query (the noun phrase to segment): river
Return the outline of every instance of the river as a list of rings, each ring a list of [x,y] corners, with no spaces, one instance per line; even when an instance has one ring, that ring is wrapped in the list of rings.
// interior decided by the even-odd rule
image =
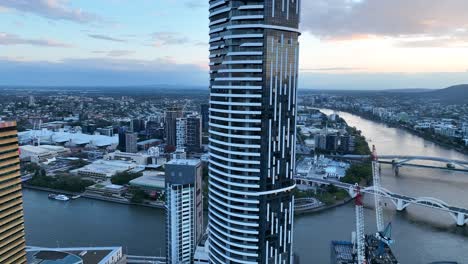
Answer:
[[[138,255],[157,255],[165,253],[165,218],[163,210],[123,205],[85,199],[80,199],[67,203],[47,200],[47,193],[24,189],[24,203],[27,244],[39,246],[123,246],[125,251]],[[402,264],[426,264],[433,261],[450,260],[468,264],[468,227],[455,227],[453,219],[446,213],[425,208],[410,206],[407,211],[398,214],[389,203],[385,213],[386,220],[392,222],[395,243],[392,248]],[[307,263],[328,264],[330,257],[330,240],[350,240],[351,232],[355,229],[354,218],[354,208],[351,203],[334,209],[311,215],[297,216],[295,222],[294,243],[295,251],[299,256],[302,264]],[[394,177],[390,166],[383,166],[382,175],[382,185],[392,191],[417,197],[426,196],[438,198],[448,203],[468,208],[468,174],[447,171],[405,167],[401,168],[399,177]],[[339,113],[351,126],[355,126],[362,131],[371,144],[376,144],[379,154],[405,154],[435,156],[466,160],[467,156],[429,142],[400,129],[387,127],[383,124],[363,119],[355,115],[344,113]],[[372,209],[372,197],[367,196],[365,213],[366,225],[366,232],[371,233],[375,232],[375,216]],[[322,110],[328,114],[330,110]]]

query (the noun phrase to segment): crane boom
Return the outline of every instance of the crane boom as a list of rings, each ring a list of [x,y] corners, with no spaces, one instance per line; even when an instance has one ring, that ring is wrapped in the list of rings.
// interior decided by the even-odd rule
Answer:
[[[379,167],[378,157],[375,145],[373,146],[372,157],[372,166],[373,180],[373,184],[375,204],[376,215],[377,231],[379,232],[383,232],[385,228],[384,222],[383,211],[381,200],[381,198],[377,193],[379,190],[381,186],[380,172]]]
[[[365,256],[365,236],[363,204],[362,199],[362,195],[360,191],[360,187],[356,184],[355,189],[356,195],[355,200],[356,222],[356,253],[358,261],[358,264],[364,264],[366,263]]]

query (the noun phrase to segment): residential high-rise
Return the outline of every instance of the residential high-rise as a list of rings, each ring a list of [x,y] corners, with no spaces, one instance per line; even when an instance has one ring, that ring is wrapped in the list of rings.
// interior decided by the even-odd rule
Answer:
[[[176,122],[177,118],[182,118],[183,114],[181,109],[177,107],[171,107],[166,110],[165,115],[165,125],[166,141],[167,145],[174,146],[176,146]]]
[[[186,145],[187,127],[187,119],[185,118],[177,118],[176,121],[176,148],[181,150],[185,149]]]
[[[126,127],[120,127],[118,130],[118,136],[119,142],[117,148],[119,150],[123,152],[127,151],[126,150],[126,135],[127,131]]]
[[[176,121],[176,145],[177,149],[183,149],[187,152],[191,153],[196,152],[200,152],[201,148],[202,139],[201,126],[201,121],[200,116],[196,115],[189,115],[184,118],[178,118]]]
[[[166,227],[167,264],[192,263],[195,249],[203,234],[203,217],[202,182],[202,168],[200,160],[175,159],[165,164],[166,203]]]
[[[137,133],[127,132],[125,135],[125,152],[131,153],[135,153],[138,152],[138,148],[137,143],[138,139],[138,135]]]
[[[204,132],[208,132],[209,116],[209,104],[201,104],[200,110],[201,110],[202,127],[202,131]]]
[[[296,100],[298,77],[299,32],[298,28],[300,9],[299,0],[278,1],[272,0],[239,0],[225,1],[211,0],[210,5],[210,120],[209,127],[210,139],[209,186],[209,239],[210,263],[292,263],[293,226],[294,200],[292,191],[295,186],[293,175],[295,166]]]
[[[199,152],[201,151],[202,137],[202,133],[201,129],[202,129],[201,117],[198,115],[188,115],[187,118],[186,139],[186,151],[190,153]]]
[[[24,224],[23,214],[19,156],[18,145],[16,122],[6,122],[0,120],[0,180],[1,184],[0,193],[0,263],[26,263]]]

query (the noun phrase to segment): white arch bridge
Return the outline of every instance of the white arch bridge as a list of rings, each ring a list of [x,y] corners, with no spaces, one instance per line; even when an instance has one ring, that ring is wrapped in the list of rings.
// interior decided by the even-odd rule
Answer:
[[[468,224],[468,209],[452,206],[438,199],[430,197],[422,197],[416,198],[404,195],[394,193],[382,187],[376,190],[372,185],[371,187],[362,188],[361,192],[380,196],[390,200],[394,204],[397,211],[402,211],[411,205],[416,205],[434,209],[448,213],[455,221],[458,226],[463,226]],[[318,184],[328,185],[332,184],[339,188],[346,189],[352,198],[356,195],[354,191],[355,187],[354,185],[345,183],[321,179],[311,178],[296,177],[296,183],[309,185],[313,183]]]
[[[443,163],[448,164],[452,164],[460,167],[468,171],[468,161],[464,160],[449,159],[441,157],[421,156],[399,155],[379,155],[379,162],[386,161],[390,160],[395,166],[410,165],[409,162],[418,160],[421,161],[434,161]],[[362,160],[369,159],[372,157],[369,155],[335,155],[330,157],[341,159],[352,160]]]

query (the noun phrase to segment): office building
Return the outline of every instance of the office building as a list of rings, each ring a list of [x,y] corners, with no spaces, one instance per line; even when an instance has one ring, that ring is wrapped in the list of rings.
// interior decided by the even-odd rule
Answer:
[[[1,184],[0,193],[0,263],[26,263],[25,240],[21,185],[20,170],[20,165],[17,134],[16,122],[6,122],[0,120],[0,180]]]
[[[126,135],[127,131],[126,127],[120,127],[118,131],[118,144],[117,149],[123,152],[127,151],[126,150]]]
[[[267,0],[245,1],[241,0],[225,1],[214,0],[210,2],[210,121],[209,125],[210,141],[209,182],[209,245],[210,263],[292,263],[293,225],[293,209],[294,199],[291,191],[295,186],[293,175],[295,166],[296,102],[297,81],[298,77],[299,32],[298,28],[300,9],[299,1],[281,1]]]
[[[201,132],[202,126],[201,117],[197,115],[190,115],[187,117],[186,138],[186,151],[190,153],[196,152],[200,152],[201,150],[202,138],[202,130]]]
[[[209,120],[209,104],[201,104],[201,112],[202,126],[202,130],[204,133],[208,132]]]
[[[176,128],[177,118],[182,118],[183,114],[181,109],[177,107],[171,107],[173,108],[168,108],[165,113],[165,131],[166,141],[167,145],[174,146],[176,146]]]
[[[187,119],[185,118],[177,118],[176,121],[176,148],[181,150],[185,149],[186,144],[187,128]]]
[[[203,206],[201,185],[202,183],[202,168],[200,160],[177,159],[166,163],[165,168],[166,200],[166,222],[167,226],[166,230],[167,258],[167,263],[171,264],[188,263],[192,263],[196,247],[203,234]]]
[[[132,153],[136,153],[138,150],[137,144],[138,138],[138,134],[133,132],[134,133],[129,132],[131,133],[126,133],[125,138],[125,152]]]

